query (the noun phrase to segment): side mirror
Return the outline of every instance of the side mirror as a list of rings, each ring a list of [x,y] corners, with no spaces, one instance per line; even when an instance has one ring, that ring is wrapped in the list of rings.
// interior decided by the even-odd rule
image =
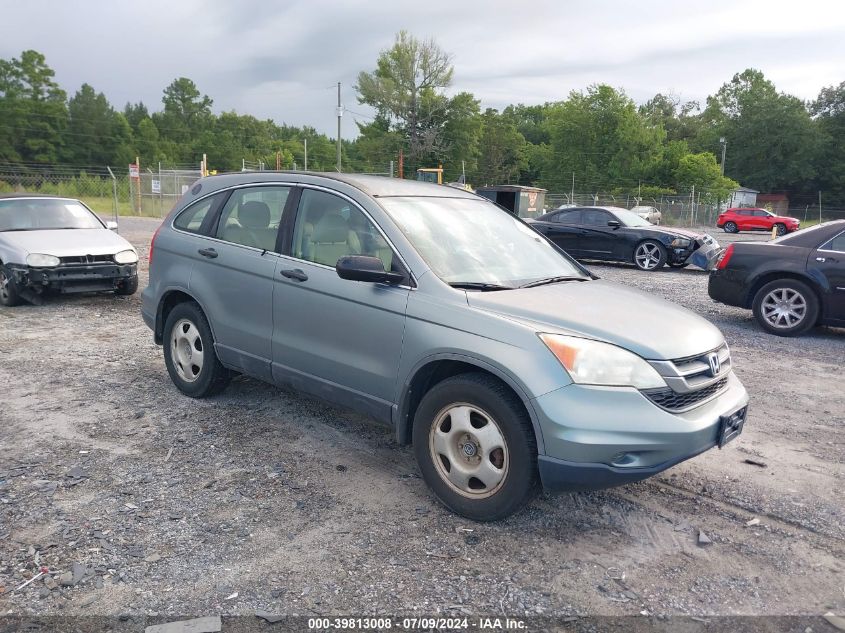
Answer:
[[[404,280],[404,276],[398,273],[385,271],[382,261],[378,257],[356,255],[341,257],[336,264],[336,271],[339,277],[346,280],[380,283],[399,284]]]
[[[609,220],[607,223],[608,226],[613,228],[615,230],[621,227],[621,223],[617,220]]]
[[[118,223],[114,221],[107,221],[106,224],[106,228],[113,231],[117,231],[118,229]]]

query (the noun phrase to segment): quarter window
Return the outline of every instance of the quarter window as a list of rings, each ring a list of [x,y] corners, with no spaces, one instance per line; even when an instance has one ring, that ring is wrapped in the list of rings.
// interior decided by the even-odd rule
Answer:
[[[835,237],[822,246],[819,250],[825,250],[841,252],[845,253],[845,232]]]
[[[220,197],[218,193],[195,203],[187,208],[178,215],[174,222],[174,226],[182,230],[196,233],[200,232],[204,221],[208,214]]]
[[[216,237],[222,240],[259,249],[276,252],[277,237],[285,205],[290,191],[289,187],[270,186],[266,187],[252,187],[235,190],[228,199],[220,215],[217,228]]]
[[[341,257],[352,255],[367,255],[379,258],[387,271],[398,271],[393,251],[371,221],[353,204],[337,196],[321,191],[306,189],[302,194],[294,229],[292,252],[294,257],[308,261],[333,267]]]

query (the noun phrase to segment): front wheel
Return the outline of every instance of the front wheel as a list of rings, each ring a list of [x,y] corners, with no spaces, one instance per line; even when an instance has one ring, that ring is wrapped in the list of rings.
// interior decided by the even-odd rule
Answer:
[[[726,233],[737,233],[739,232],[737,224],[735,222],[729,221],[724,224],[723,228]]]
[[[667,253],[665,247],[660,242],[649,240],[641,243],[637,246],[634,252],[634,262],[640,270],[652,271],[663,267],[667,260]]]
[[[476,521],[492,521],[506,517],[516,512],[529,502],[538,489],[537,448],[530,420],[518,398],[503,383],[483,373],[466,373],[449,378],[435,385],[423,398],[414,418],[413,435],[414,452],[424,480],[442,503],[454,512]]]
[[[819,308],[818,298],[812,289],[799,280],[784,279],[767,283],[756,293],[752,306],[753,314],[763,329],[772,334],[783,336],[793,336],[804,332],[814,326],[818,318]]]
[[[5,266],[0,265],[0,304],[8,307],[17,306],[20,302],[20,298],[14,281],[10,273],[6,270]]]
[[[216,394],[225,389],[231,377],[230,372],[220,362],[215,353],[212,334],[207,319],[198,305],[192,302],[185,302],[174,307],[167,317],[164,328],[165,337],[163,343],[165,363],[170,377],[179,390],[190,397],[201,398]]]
[[[787,232],[787,228],[785,224],[781,223],[776,223],[774,226],[776,230],[776,234],[779,236],[784,236]]]

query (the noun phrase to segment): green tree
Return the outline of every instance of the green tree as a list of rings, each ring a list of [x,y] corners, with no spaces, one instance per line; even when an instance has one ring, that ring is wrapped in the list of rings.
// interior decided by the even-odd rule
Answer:
[[[63,133],[67,124],[66,94],[54,80],[54,72],[46,63],[45,57],[36,51],[28,50],[22,53],[20,59],[1,60],[0,69],[0,157],[12,160],[40,163],[56,163],[59,159],[63,142]]]
[[[573,91],[567,101],[551,106],[548,118],[551,148],[540,181],[547,188],[569,190],[573,172],[577,188],[593,191],[608,191],[616,187],[636,187],[639,180],[653,173],[660,160],[665,133],[662,127],[649,124],[639,112],[631,99],[623,92],[606,85],[588,87],[586,94]]]
[[[449,102],[443,91],[451,84],[453,74],[452,57],[441,49],[433,40],[419,40],[404,30],[398,33],[393,46],[379,54],[376,68],[372,73],[363,72],[359,74],[356,87],[359,102],[374,107],[381,119],[389,123],[389,131],[399,131],[406,141],[408,165],[413,170],[422,162],[443,154],[443,126]]]
[[[521,169],[525,167],[525,156],[526,144],[525,140],[509,117],[501,115],[494,109],[488,108],[482,116],[483,126],[480,149],[478,184],[491,185],[508,184],[517,179]]]
[[[160,146],[176,160],[184,162],[195,162],[199,159],[197,155],[202,144],[198,139],[207,131],[214,118],[211,111],[213,101],[206,95],[202,95],[192,80],[182,77],[175,80],[164,89],[162,101],[164,106],[163,112],[152,115],[161,136]]]
[[[819,135],[802,101],[793,96],[777,92],[775,86],[759,70],[747,69],[722,86],[716,94],[708,98],[703,117],[704,124],[695,144],[698,149],[715,153],[720,151],[719,138],[724,137],[728,143],[725,174],[742,184],[761,191],[794,190],[804,189],[815,175],[814,160],[820,141]]]
[[[701,126],[701,118],[698,112],[700,108],[699,103],[695,101],[681,103],[680,99],[672,95],[664,95],[659,93],[639,108],[639,112],[651,125],[662,126],[666,133],[667,141],[688,141],[696,137]]]
[[[444,182],[452,182],[457,181],[465,169],[468,183],[477,177],[482,127],[482,119],[480,111],[480,103],[471,93],[461,92],[450,99],[446,112],[445,121],[443,125],[443,138],[444,152],[442,158],[444,169]]]
[[[823,87],[818,97],[810,106],[820,137],[819,149],[815,162],[818,175],[817,188],[825,192],[825,198],[834,206],[845,206],[845,101],[845,81],[836,86]]]
[[[708,152],[703,153],[687,154],[680,157],[675,173],[675,188],[680,191],[695,190],[708,192],[717,199],[726,199],[731,192],[738,187],[738,183],[721,175],[721,171],[714,155]]]
[[[83,84],[81,88],[68,102],[69,119],[66,134],[67,141],[65,145],[64,158],[67,162],[80,165],[93,165],[122,164],[127,155],[131,153],[131,130],[124,116],[114,111],[103,93],[98,93],[88,84]]]

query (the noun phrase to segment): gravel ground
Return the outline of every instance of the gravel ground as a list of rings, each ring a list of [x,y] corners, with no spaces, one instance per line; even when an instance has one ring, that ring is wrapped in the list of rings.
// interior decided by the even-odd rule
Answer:
[[[253,614],[257,609],[286,614],[615,615],[807,615],[845,611],[845,530],[843,505],[845,329],[820,328],[797,340],[768,336],[754,325],[750,312],[716,304],[706,296],[707,274],[691,269],[643,273],[630,266],[589,265],[598,275],[683,304],[720,326],[732,348],[735,370],[752,395],[749,419],[742,437],[721,451],[712,450],[647,481],[608,491],[540,497],[521,514],[496,524],[473,524],[441,508],[426,489],[409,449],[395,446],[390,430],[310,398],[240,377],[221,396],[199,402],[180,395],[168,378],[160,351],[139,316],[139,296],[88,295],[50,298],[40,307],[0,308],[0,612],[11,614],[151,614],[167,618],[179,615]],[[145,254],[157,220],[123,219],[120,230]],[[43,564],[52,574],[17,590]],[[146,256],[142,257],[141,288],[146,284]]]

